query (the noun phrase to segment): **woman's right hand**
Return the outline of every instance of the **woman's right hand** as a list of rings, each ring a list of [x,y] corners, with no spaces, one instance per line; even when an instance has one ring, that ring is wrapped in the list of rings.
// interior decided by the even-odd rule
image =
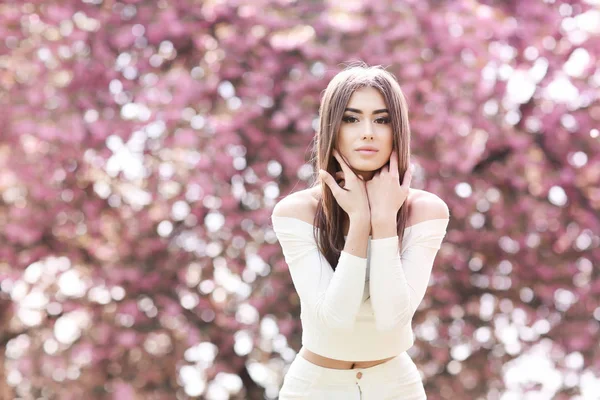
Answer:
[[[343,187],[340,187],[336,181],[327,171],[319,170],[319,176],[324,183],[330,188],[334,197],[340,206],[348,215],[350,219],[356,217],[365,218],[370,221],[370,211],[365,182],[362,177],[356,175],[338,151],[334,149],[333,154],[342,168],[343,176]],[[336,177],[339,177],[339,171]]]

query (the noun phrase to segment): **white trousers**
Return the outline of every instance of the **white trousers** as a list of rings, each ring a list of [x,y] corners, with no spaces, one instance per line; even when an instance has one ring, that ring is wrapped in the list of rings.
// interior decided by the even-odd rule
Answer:
[[[314,364],[297,354],[285,375],[283,385],[279,393],[279,400],[305,399],[316,400],[423,400],[427,399],[418,369],[408,354],[404,352],[384,363],[368,368],[342,369],[335,369],[327,368]]]

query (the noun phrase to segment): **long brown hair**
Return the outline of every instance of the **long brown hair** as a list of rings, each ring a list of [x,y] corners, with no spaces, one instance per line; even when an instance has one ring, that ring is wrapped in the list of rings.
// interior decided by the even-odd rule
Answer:
[[[393,135],[393,148],[397,151],[400,183],[409,167],[410,161],[410,132],[407,102],[398,82],[393,75],[380,66],[369,66],[362,61],[357,64],[349,64],[331,79],[322,96],[319,111],[319,127],[314,140],[312,155],[314,171],[325,170],[335,177],[336,172],[341,171],[337,160],[333,157],[332,152],[337,142],[339,129],[344,111],[354,91],[363,87],[372,87],[380,91],[389,110]],[[329,187],[323,182],[313,225],[315,240],[320,251],[335,270],[337,263],[345,242],[344,234],[342,230],[345,212],[337,203]],[[406,200],[398,213],[396,224],[400,247],[402,242],[403,236],[409,213]],[[320,182],[316,178],[311,187],[317,186]]]

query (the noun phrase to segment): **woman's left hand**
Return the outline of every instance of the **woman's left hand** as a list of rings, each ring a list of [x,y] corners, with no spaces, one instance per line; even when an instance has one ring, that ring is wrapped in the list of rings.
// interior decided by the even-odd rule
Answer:
[[[383,218],[396,217],[398,212],[408,197],[409,189],[412,177],[410,169],[407,170],[404,176],[402,184],[400,184],[397,154],[395,150],[391,153],[389,164],[384,165],[381,169],[376,172],[372,179],[366,182],[366,187],[372,219],[379,217]]]

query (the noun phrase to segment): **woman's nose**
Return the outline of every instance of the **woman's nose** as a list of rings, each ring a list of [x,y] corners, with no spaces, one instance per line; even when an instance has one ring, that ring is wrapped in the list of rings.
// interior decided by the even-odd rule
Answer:
[[[373,138],[373,135],[374,129],[371,122],[367,120],[366,125],[364,128],[364,132],[363,136],[366,138]]]

